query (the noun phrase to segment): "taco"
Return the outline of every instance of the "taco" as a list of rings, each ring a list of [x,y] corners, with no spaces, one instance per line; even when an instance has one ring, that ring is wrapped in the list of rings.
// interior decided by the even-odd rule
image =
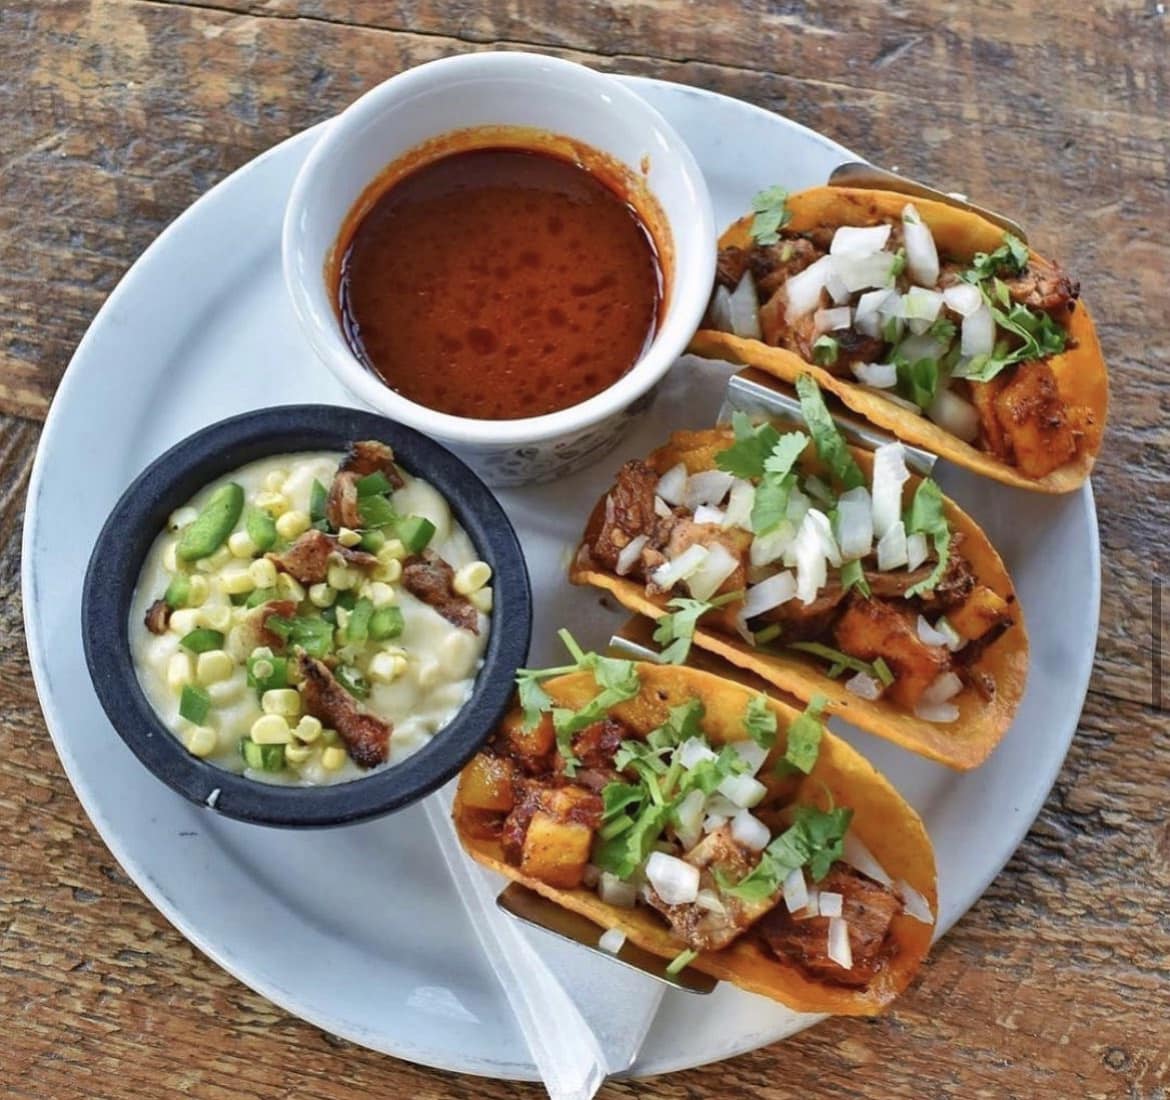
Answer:
[[[1079,299],[1079,285],[1060,268],[979,215],[944,203],[877,190],[819,187],[787,196],[778,188],[757,196],[756,211],[732,225],[720,238],[716,288],[706,325],[692,340],[691,352],[755,367],[790,382],[806,371],[851,409],[904,440],[1007,484],[1054,493],[1076,489],[1088,476],[1101,443],[1109,401],[1107,372],[1091,317]]]
[[[461,775],[453,815],[462,844],[477,861],[596,923],[601,944],[626,939],[666,960],[671,974],[688,965],[800,1011],[875,1015],[908,985],[926,955],[932,937],[937,901],[934,855],[923,823],[887,780],[853,749],[824,730],[814,712],[804,714],[728,680],[695,669],[578,655],[576,669],[542,681],[543,673],[521,672],[520,704]]]
[[[665,646],[664,660],[682,662],[693,642],[804,701],[823,694],[830,710],[856,725],[928,758],[962,771],[980,765],[1005,733],[1023,695],[1029,649],[1022,616],[1007,569],[984,533],[934,482],[908,473],[902,444],[894,441],[871,453],[846,446],[809,375],[797,378],[807,430],[782,432],[769,423],[754,425],[741,413],[730,427],[675,434],[646,460],[626,463],[613,488],[594,508],[569,574],[572,581],[608,589],[628,609],[660,620],[654,637]]]

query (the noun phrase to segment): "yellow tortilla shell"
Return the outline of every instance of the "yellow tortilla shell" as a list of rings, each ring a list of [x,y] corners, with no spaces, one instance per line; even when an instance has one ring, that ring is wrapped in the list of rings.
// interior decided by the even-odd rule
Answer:
[[[922,821],[888,781],[856,751],[826,730],[814,770],[792,791],[792,781],[774,780],[772,764],[786,749],[787,729],[800,712],[769,698],[768,705],[779,721],[777,743],[758,776],[770,788],[756,814],[792,801],[827,806],[826,788],[834,803],[854,810],[851,828],[894,880],[905,880],[926,899],[932,913],[937,914],[937,884],[933,850]],[[746,934],[721,951],[702,952],[691,965],[707,974],[778,1001],[797,1011],[858,1015],[875,1015],[907,987],[928,952],[934,928],[903,913],[894,918],[890,931],[898,949],[868,985],[855,990],[806,975],[797,965],[777,958]],[[666,720],[669,709],[698,696],[705,708],[704,729],[712,745],[745,739],[742,716],[755,693],[737,683],[690,668],[638,663],[642,693],[610,711],[643,737]],[[457,793],[452,814],[463,846],[476,861],[606,928],[620,929],[631,941],[663,958],[672,958],[685,948],[658,914],[642,904],[625,910],[605,904],[592,889],[558,889],[524,875],[505,859],[499,840],[480,839],[469,826],[471,816]],[[591,673],[583,672],[550,680],[543,687],[558,704],[576,709],[585,704],[598,690]],[[505,720],[505,724],[522,722],[522,713],[516,709]]]
[[[1081,443],[1073,460],[1041,478],[1028,478],[1008,463],[957,438],[933,422],[816,365],[787,350],[714,330],[699,330],[688,349],[693,354],[758,368],[792,384],[800,373],[807,373],[855,412],[906,441],[1008,485],[1061,494],[1078,488],[1089,474],[1101,445],[1108,409],[1108,375],[1093,321],[1082,301],[1065,322],[1072,346],[1064,353],[1048,358],[1063,403],[1088,410]],[[941,256],[963,260],[999,247],[1005,231],[977,214],[942,203],[884,191],[830,187],[817,187],[791,195],[788,202],[792,217],[787,227],[799,232],[822,226],[864,226],[901,218],[902,208],[911,201],[933,234]],[[719,247],[750,247],[751,214],[733,224],[720,238]],[[1042,265],[1051,263],[1033,252],[1031,258]]]
[[[766,652],[751,647],[736,634],[714,631],[701,619],[693,643],[767,680],[770,684],[806,702],[819,693],[828,700],[828,709],[849,722],[917,754],[964,772],[977,766],[988,757],[1008,729],[1023,696],[1028,664],[1028,641],[1022,613],[1004,563],[978,525],[949,498],[944,498],[945,512],[952,531],[963,534],[961,550],[979,582],[1013,603],[1015,623],[974,661],[973,670],[990,674],[996,685],[995,697],[989,701],[968,686],[952,702],[960,709],[957,722],[946,724],[928,723],[885,699],[865,700],[845,689],[844,678],[835,681],[825,674],[823,662],[797,651],[781,650]],[[639,581],[618,576],[593,561],[588,550],[603,520],[604,497],[594,509],[569,575],[572,582],[607,589],[628,609],[656,619],[666,613],[671,594],[649,596]],[[646,461],[660,475],[682,461],[691,473],[715,468],[715,455],[735,442],[730,427],[675,433],[668,443],[651,454]],[[867,479],[872,473],[872,453],[850,448]],[[908,504],[922,478],[912,475],[904,487],[904,506]]]

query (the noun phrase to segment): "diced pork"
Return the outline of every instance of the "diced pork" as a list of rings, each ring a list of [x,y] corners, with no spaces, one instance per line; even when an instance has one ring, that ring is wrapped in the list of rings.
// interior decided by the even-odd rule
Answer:
[[[430,548],[409,559],[403,569],[402,580],[403,586],[418,599],[434,608],[446,620],[459,628],[478,634],[478,612],[465,596],[456,593],[453,587],[454,571],[446,561]]]
[[[371,768],[386,761],[389,756],[392,727],[389,723],[365,711],[351,695],[337,681],[324,663],[301,652],[298,658],[298,665],[302,679],[301,694],[305,712],[319,719],[324,726],[334,729],[342,739],[350,756],[360,767]]]
[[[153,602],[148,608],[144,617],[145,625],[150,632],[157,635],[165,634],[168,628],[171,609],[164,599],[160,599]]]
[[[393,489],[401,488],[404,483],[402,476],[396,465],[393,449],[383,442],[367,440],[353,443],[339,466],[339,472],[352,473],[361,478],[380,471],[385,476]]]
[[[336,538],[314,528],[302,533],[291,546],[281,553],[269,553],[265,556],[274,563],[279,570],[288,574],[305,586],[326,581],[331,556],[337,554],[347,563],[363,569],[370,569],[377,565],[377,558],[372,554],[341,545]]]

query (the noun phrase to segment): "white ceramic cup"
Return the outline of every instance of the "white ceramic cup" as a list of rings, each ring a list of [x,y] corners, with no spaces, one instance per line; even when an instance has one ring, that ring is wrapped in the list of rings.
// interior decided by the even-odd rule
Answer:
[[[354,396],[370,407],[445,444],[467,461],[490,485],[505,486],[552,480],[599,458],[616,443],[632,419],[649,406],[656,385],[685,348],[705,312],[714,279],[715,233],[711,202],[702,174],[689,149],[661,115],[622,83],[577,64],[529,53],[488,52],[441,59],[399,74],[366,93],[332,121],[299,172],[285,214],[282,242],[284,276],[297,316],[316,354]],[[541,416],[511,420],[483,420],[443,414],[398,395],[356,357],[344,337],[335,306],[335,287],[330,284],[330,257],[349,212],[386,167],[412,150],[449,132],[483,126],[525,127],[560,135],[607,155],[643,180],[664,216],[670,242],[656,242],[672,263],[669,296],[655,337],[636,364],[608,389],[574,406]]]

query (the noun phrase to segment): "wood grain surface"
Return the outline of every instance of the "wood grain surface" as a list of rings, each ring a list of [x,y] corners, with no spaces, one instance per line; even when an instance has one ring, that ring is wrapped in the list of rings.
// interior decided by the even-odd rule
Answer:
[[[1111,427],[1095,479],[1105,563],[1100,641],[1088,705],[1065,767],[1032,833],[987,894],[938,947],[916,987],[880,1021],[831,1021],[795,1039],[719,1065],[652,1080],[607,1084],[605,1097],[1106,1097],[1165,1100],[1170,1091],[1170,735],[1165,694],[1152,673],[1163,624],[1155,621],[1155,587],[1166,574],[1170,495],[1170,298],[1170,76],[1166,4],[1153,0],[850,3],[500,0],[406,3],[401,0],[224,0],[186,5],[155,0],[7,0],[0,9],[0,785],[0,1095],[24,1100],[116,1098],[539,1097],[541,1089],[426,1070],[349,1045],[285,1015],[204,959],[163,920],[118,867],[83,814],[51,747],[32,686],[20,615],[19,543],[24,491],[43,418],[73,349],[114,284],[157,233],[210,186],[274,143],[332,114],[387,75],[434,57],[481,48],[538,48],[609,70],[653,76],[733,94],[823,131],[876,161],[1010,212],[1082,279],[1112,371]]]

